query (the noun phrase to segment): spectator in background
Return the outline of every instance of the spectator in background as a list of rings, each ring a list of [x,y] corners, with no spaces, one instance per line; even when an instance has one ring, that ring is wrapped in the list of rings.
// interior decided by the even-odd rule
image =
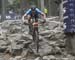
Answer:
[[[13,10],[9,10],[9,14],[13,14],[14,13]]]
[[[63,0],[54,0],[55,3],[59,5],[62,1]]]
[[[46,8],[44,8],[44,12],[47,18],[48,14],[48,9]]]
[[[10,16],[12,20],[16,19],[16,14],[13,9],[12,9],[8,11],[8,15]]]

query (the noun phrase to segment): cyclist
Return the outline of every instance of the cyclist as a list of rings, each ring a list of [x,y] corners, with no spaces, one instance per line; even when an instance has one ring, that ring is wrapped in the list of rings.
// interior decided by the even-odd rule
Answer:
[[[29,11],[26,11],[26,12],[22,17],[23,22],[24,20],[24,18],[27,17],[28,21],[29,24],[31,19],[33,16],[38,22],[39,14],[43,17],[43,23],[44,23],[47,21],[45,20],[46,16],[42,11],[37,8],[36,7],[35,5],[31,5],[31,8],[27,10]],[[29,28],[30,29],[30,25]],[[30,30],[28,31],[30,32]],[[25,22],[24,21],[24,23],[25,23]]]

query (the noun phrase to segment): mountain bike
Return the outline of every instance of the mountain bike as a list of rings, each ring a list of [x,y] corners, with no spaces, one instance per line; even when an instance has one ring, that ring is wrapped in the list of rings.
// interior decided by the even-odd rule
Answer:
[[[34,18],[32,18],[30,22],[30,28],[32,37],[35,45],[34,46],[36,50],[36,53],[40,52],[39,51],[39,38],[38,25],[38,20]]]

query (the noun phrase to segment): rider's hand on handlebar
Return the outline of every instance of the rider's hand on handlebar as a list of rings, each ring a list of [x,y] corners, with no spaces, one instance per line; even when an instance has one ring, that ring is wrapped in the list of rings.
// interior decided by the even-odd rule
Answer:
[[[44,19],[42,23],[46,23],[46,19]]]
[[[29,25],[29,23],[25,21],[22,23],[25,25]]]
[[[26,25],[26,22],[23,22],[24,25]]]

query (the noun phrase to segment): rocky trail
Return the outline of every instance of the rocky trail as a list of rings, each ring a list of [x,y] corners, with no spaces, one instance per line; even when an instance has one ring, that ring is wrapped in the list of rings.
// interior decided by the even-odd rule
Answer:
[[[67,54],[67,51],[65,49],[65,39],[66,41],[65,35],[63,31],[64,27],[63,29],[63,22],[59,21],[59,19],[57,18],[49,19],[48,17],[46,24],[43,26],[39,26],[39,39],[40,37],[39,44],[40,48],[39,49],[39,55],[37,55],[33,52],[35,52],[34,45],[34,43],[32,41],[32,36],[28,34],[28,25],[24,25],[21,20],[7,20],[1,23],[0,24],[0,60],[74,60],[75,58],[75,57],[69,54]]]

